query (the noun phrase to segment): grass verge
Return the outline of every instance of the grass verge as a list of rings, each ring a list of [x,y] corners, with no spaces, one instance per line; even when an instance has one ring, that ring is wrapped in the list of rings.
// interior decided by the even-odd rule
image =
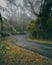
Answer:
[[[41,43],[46,44],[52,44],[52,41],[44,40],[39,40],[28,38],[27,39],[27,40],[33,42],[39,43],[43,44]]]
[[[3,41],[1,45],[0,43],[0,65],[52,65],[52,60],[46,57],[40,55],[31,51],[24,49],[14,45],[15,44],[12,44],[11,40],[5,40],[7,41]]]

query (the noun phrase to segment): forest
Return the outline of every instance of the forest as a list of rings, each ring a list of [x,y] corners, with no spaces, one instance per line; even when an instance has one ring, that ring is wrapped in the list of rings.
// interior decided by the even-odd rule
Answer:
[[[31,1],[31,0],[24,0],[24,8],[23,9],[25,9],[26,8],[27,10],[31,10],[29,12],[31,12],[32,14],[35,15],[37,18],[35,20],[32,19],[32,20],[30,20],[30,23],[28,23],[28,20],[25,22],[25,20],[24,17],[22,19],[24,19],[24,21],[22,20],[24,23],[18,25],[18,24],[16,25],[16,22],[15,22],[16,20],[14,18],[13,19],[10,18],[14,17],[15,14],[15,9],[13,9],[14,4],[17,7],[19,6],[22,8],[20,5],[17,5],[14,0],[14,2],[12,0],[7,0],[7,3],[10,4],[10,6],[9,5],[7,6],[8,9],[3,8],[4,11],[7,10],[6,16],[7,15],[8,18],[9,20],[6,19],[4,17],[2,18],[2,16],[0,12],[0,24],[1,26],[0,26],[0,34],[1,36],[5,36],[6,35],[16,34],[16,32],[23,32],[23,30],[27,32],[30,34],[30,37],[35,38],[36,39],[52,40],[52,0],[40,0],[39,1],[37,0],[36,3],[34,3],[35,2],[35,0],[33,0]],[[35,11],[36,8],[38,8],[39,9],[38,12]],[[8,10],[10,8],[10,11],[8,12]],[[10,17],[10,12],[12,12]],[[25,16],[26,14],[22,15]],[[15,25],[13,23],[15,23]],[[38,7],[39,4],[39,7]],[[35,7],[36,6],[36,8]],[[10,7],[11,7],[11,8]],[[2,8],[1,8],[2,9]],[[14,11],[13,11],[14,10]],[[24,10],[25,11],[25,10]],[[4,19],[4,20],[3,20]],[[27,23],[26,23],[27,22]],[[28,24],[27,23],[28,23]],[[9,26],[9,27],[8,27]]]
[[[52,65],[52,0],[0,0],[0,65]]]

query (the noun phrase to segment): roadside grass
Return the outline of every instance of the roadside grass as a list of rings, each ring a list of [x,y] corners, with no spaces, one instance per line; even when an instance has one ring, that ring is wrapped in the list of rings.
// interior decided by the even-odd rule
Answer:
[[[3,41],[1,45],[0,43],[0,65],[52,65],[52,59],[50,59],[44,56],[42,56],[38,54],[31,51],[27,50],[23,48],[21,48],[13,44],[12,44],[11,40],[5,40],[7,41]]]
[[[38,43],[45,44],[52,44],[52,41],[44,40],[39,40],[28,38],[26,39],[29,41]]]

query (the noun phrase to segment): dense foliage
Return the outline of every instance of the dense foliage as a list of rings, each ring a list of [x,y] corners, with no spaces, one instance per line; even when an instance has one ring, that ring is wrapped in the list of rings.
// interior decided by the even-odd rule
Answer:
[[[30,26],[31,28],[29,29],[33,32],[30,33],[34,35],[31,35],[35,38],[40,39],[52,40],[52,0],[41,0],[41,1],[40,14],[39,12],[40,17],[39,15],[36,21],[34,21],[35,23],[34,22],[33,26],[31,22],[29,26],[28,24],[28,30]],[[32,2],[29,0],[30,5],[32,6]],[[36,14],[36,16],[37,16],[37,15]],[[32,25],[32,26],[31,27],[31,25]],[[36,25],[37,25],[37,26],[36,27]],[[32,28],[33,28],[33,29],[32,30]],[[38,28],[38,29],[37,30],[37,28]]]

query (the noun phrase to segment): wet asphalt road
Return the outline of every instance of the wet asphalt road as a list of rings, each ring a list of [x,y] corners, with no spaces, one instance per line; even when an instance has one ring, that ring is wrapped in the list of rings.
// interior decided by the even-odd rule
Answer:
[[[34,52],[38,52],[37,53],[47,57],[52,59],[52,44],[43,44],[32,42],[26,40],[25,35],[16,35],[18,36],[14,36],[13,44],[14,43],[16,45],[26,49],[30,50]]]

